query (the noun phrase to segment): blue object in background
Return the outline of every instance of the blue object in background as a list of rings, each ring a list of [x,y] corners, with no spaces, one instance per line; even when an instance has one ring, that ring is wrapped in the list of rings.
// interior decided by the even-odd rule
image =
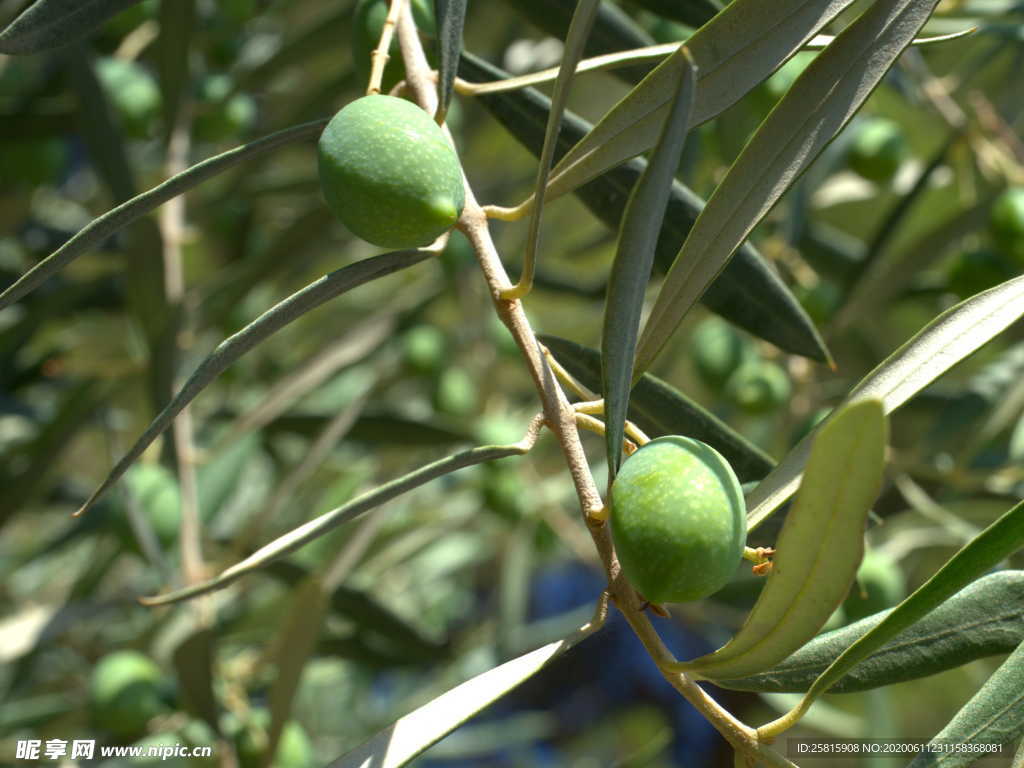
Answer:
[[[429,753],[419,761],[420,768],[518,768],[523,765],[557,768],[569,765],[569,757],[560,748],[560,744],[595,727],[612,713],[640,705],[655,706],[663,712],[672,730],[672,742],[656,760],[686,767],[715,764],[724,744],[711,725],[664,680],[658,669],[619,612],[612,608],[606,626],[469,722],[467,726],[487,724],[498,725],[517,713],[543,711],[553,714],[558,726],[555,733],[525,749],[496,749],[492,756],[461,759],[431,759]],[[579,562],[565,562],[538,572],[531,587],[530,618],[531,622],[561,615],[586,605],[593,605],[605,586],[603,574]],[[706,640],[672,620],[652,617],[652,622],[667,647],[679,658],[692,658],[714,650]]]

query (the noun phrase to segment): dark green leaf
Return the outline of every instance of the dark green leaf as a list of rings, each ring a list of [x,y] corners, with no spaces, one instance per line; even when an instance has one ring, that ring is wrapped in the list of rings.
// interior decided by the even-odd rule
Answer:
[[[717,0],[639,0],[638,4],[657,14],[697,29],[715,16],[723,8]]]
[[[683,46],[677,55],[684,60],[677,92],[660,138],[648,163],[628,198],[622,220],[616,255],[612,265],[605,308],[602,339],[602,392],[605,402],[605,433],[610,482],[615,477],[621,461],[622,445],[632,382],[633,361],[646,288],[649,281],[658,241],[681,152],[687,134],[695,87],[695,72]]]
[[[200,627],[186,637],[174,650],[173,661],[177,676],[178,686],[184,708],[190,713],[202,719],[216,732],[219,728],[218,723],[218,706],[212,685],[214,677],[214,656],[215,634],[209,627]]]
[[[109,18],[141,1],[139,0],[37,0],[0,32],[0,53],[12,55],[33,53],[69,44],[83,38]]]
[[[984,576],[971,584],[857,664],[830,689],[831,693],[862,691],[934,674],[986,656],[1008,653],[1024,641],[1024,571],[1003,571]],[[769,692],[804,692],[840,654],[890,614],[889,610],[868,617],[842,628],[820,635],[777,666],[765,672],[736,680],[716,680],[716,684],[729,689]]]
[[[157,46],[158,71],[165,133],[170,134],[177,122],[183,97],[190,81],[189,64],[190,45],[196,16],[195,0],[160,0],[159,25],[160,33]]]
[[[716,417],[667,383],[646,373],[635,386],[630,399],[629,418],[649,436],[684,435],[698,439],[711,445],[727,459],[741,480],[747,481],[763,477],[774,465],[772,458]],[[601,382],[601,361],[599,352],[579,345],[574,342],[548,335],[538,337],[569,372],[588,388],[598,390]]]
[[[896,0],[873,4],[810,63],[750,139],[705,207],[672,265],[642,333],[637,352],[636,372],[646,371],[673,334],[682,319],[730,260],[734,252],[782,195],[852,117],[926,21],[938,0],[923,3],[912,0]]]
[[[439,98],[438,121],[441,122],[446,114],[454,91],[454,84],[463,42],[463,30],[466,12],[467,0],[435,0],[436,25],[438,32],[437,42],[439,63],[438,72],[438,94]]]
[[[823,361],[829,357],[816,327],[786,286],[749,243],[745,243],[703,298],[705,304],[734,323],[790,352]],[[528,149],[536,155],[540,154],[550,101],[531,87],[517,91],[479,96],[478,100]],[[600,220],[617,231],[630,192],[646,166],[643,159],[634,159],[579,188],[575,193]],[[661,271],[667,269],[704,205],[703,200],[679,182],[674,182],[656,254],[656,264]],[[460,73],[462,77],[478,82],[504,78],[507,74],[470,54],[464,53]],[[564,153],[591,129],[590,124],[567,110],[559,140],[559,154]]]
[[[395,251],[369,258],[330,273],[283,300],[240,331],[223,341],[197,368],[168,405],[163,409],[77,513],[82,514],[114,483],[154,440],[168,428],[175,418],[200,392],[237,359],[274,333],[327,301],[363,284],[416,264],[433,255],[427,251]]]

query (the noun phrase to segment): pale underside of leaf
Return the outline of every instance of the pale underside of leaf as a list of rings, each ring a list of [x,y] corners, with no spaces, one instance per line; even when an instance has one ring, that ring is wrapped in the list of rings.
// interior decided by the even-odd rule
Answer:
[[[846,398],[845,404],[868,398],[880,399],[887,413],[891,413],[951,368],[1018,320],[1024,312],[1024,275],[976,295],[941,314],[862,379]],[[747,497],[748,530],[754,529],[795,492],[808,457],[814,434],[828,423],[828,418],[796,446]]]
[[[756,604],[736,636],[717,652],[680,666],[701,678],[725,678],[746,676],[772,667],[812,639],[846,596],[863,554],[863,532],[869,510],[881,487],[888,425],[880,402],[864,400],[840,410],[815,442],[801,489],[783,527],[768,580]]]
[[[857,111],[905,47],[929,17],[938,0],[879,0],[838,36],[834,42],[808,66],[754,134],[708,202],[672,264],[643,332],[637,353],[637,374],[647,369],[675,331],[685,314],[698,301],[741,243],[790,186]]]
[[[982,575],[1024,545],[1024,501],[1008,511],[955,554],[939,571],[887,615],[885,619],[850,646],[819,676],[801,701],[798,710],[805,711],[820,695],[824,693],[858,663],[872,654],[890,640],[922,618],[947,599]]]

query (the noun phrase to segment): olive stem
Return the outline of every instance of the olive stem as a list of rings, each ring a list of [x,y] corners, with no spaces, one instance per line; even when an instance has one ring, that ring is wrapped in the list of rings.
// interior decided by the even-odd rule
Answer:
[[[388,13],[382,28],[378,47],[371,53],[371,70],[366,95],[380,94],[381,90],[381,85],[385,68],[390,58],[389,52],[395,28],[402,14],[401,12],[406,0],[390,0]]]
[[[614,601],[668,681],[737,749],[774,767],[794,768],[793,764],[758,740],[757,733],[718,704],[684,673],[671,670],[669,665],[676,662],[643,612],[641,598],[623,574],[612,544],[609,526],[600,522],[606,509],[586,459],[576,422],[576,415],[545,356],[520,301],[501,298],[503,290],[510,287],[510,282],[492,238],[487,214],[479,204],[468,181],[464,177],[465,205],[456,227],[466,235],[472,245],[492,297],[497,316],[509,330],[521,352],[542,404],[544,416],[562,451],[590,534],[608,578],[607,595]],[[438,97],[429,77],[430,68],[414,28],[403,15],[399,22],[399,37],[409,85],[419,104],[431,115],[436,109]]]

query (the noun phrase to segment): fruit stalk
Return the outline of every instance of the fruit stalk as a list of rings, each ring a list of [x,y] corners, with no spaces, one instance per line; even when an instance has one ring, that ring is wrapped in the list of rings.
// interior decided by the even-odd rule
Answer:
[[[394,31],[402,15],[402,10],[405,0],[390,0],[389,10],[381,31],[381,37],[378,45],[371,55],[371,71],[366,95],[380,94],[384,71],[390,57],[388,52],[390,48]]]

